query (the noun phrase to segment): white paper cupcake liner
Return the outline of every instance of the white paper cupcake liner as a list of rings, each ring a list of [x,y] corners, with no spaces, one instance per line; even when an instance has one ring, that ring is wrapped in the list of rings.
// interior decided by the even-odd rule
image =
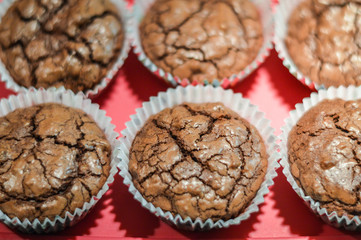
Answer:
[[[327,223],[336,227],[342,227],[348,230],[361,230],[361,219],[357,216],[350,219],[347,215],[340,216],[339,217],[335,211],[329,212],[324,208],[320,208],[320,203],[314,200],[309,196],[305,194],[303,190],[298,186],[291,173],[288,158],[288,153],[287,142],[289,133],[303,115],[311,108],[320,102],[325,99],[331,99],[340,98],[346,100],[352,100],[361,99],[361,86],[359,87],[352,86],[346,87],[331,87],[326,90],[321,90],[317,93],[312,93],[309,98],[304,98],[302,104],[300,103],[296,105],[296,109],[290,112],[290,116],[285,120],[285,124],[282,128],[282,133],[279,138],[280,138],[281,155],[282,157],[280,162],[283,167],[283,173],[294,190],[305,202],[307,206],[309,206],[315,214],[319,216]]]
[[[123,28],[124,39],[122,48],[117,59],[113,64],[111,68],[107,71],[107,75],[92,89],[90,89],[84,92],[84,95],[89,98],[93,98],[106,88],[123,64],[128,55],[130,48],[130,43],[128,33],[127,31],[130,17],[131,15],[130,10],[127,9],[127,4],[125,0],[110,0],[116,7],[121,17]],[[5,83],[6,88],[11,90],[15,92],[24,92],[31,88],[36,89],[33,87],[27,88],[16,83],[10,74],[6,67],[0,59],[0,80]],[[6,12],[9,8],[16,0],[2,0],[0,3],[0,23],[2,18]]]
[[[208,230],[214,228],[219,228],[228,227],[231,225],[235,225],[249,218],[250,214],[259,210],[258,206],[264,202],[264,195],[269,192],[269,187],[274,184],[273,178],[277,176],[276,170],[279,166],[278,161],[280,156],[277,150],[276,138],[273,133],[274,129],[270,127],[270,121],[264,118],[264,113],[258,111],[257,106],[251,104],[249,100],[244,98],[239,93],[235,94],[230,90],[225,90],[221,87],[215,88],[211,86],[190,86],[184,87],[179,86],[175,89],[169,89],[165,92],[160,92],[157,97],[151,97],[149,102],[143,103],[143,107],[136,110],[136,114],[131,116],[131,121],[126,123],[126,129],[121,132],[123,136],[120,140],[120,151],[119,158],[121,159],[119,164],[120,174],[124,179],[124,184],[129,186],[129,192],[134,195],[134,198],[140,202],[142,206],[163,220],[180,228],[190,230]],[[166,108],[175,106],[184,102],[200,103],[209,102],[221,102],[247,120],[254,126],[255,126],[261,135],[265,143],[268,155],[268,167],[265,179],[255,197],[245,211],[235,218],[226,221],[220,220],[214,222],[210,219],[203,222],[199,217],[194,221],[189,217],[183,219],[178,213],[175,217],[169,212],[165,212],[161,209],[146,201],[135,187],[132,181],[132,177],[128,171],[129,157],[129,151],[136,134],[141,128],[149,117],[157,113]]]
[[[289,18],[293,12],[293,11],[303,0],[280,0],[276,8],[275,19],[275,34],[274,39],[275,49],[277,52],[279,57],[282,61],[284,66],[288,69],[290,73],[294,76],[301,82],[306,85],[310,88],[319,90],[321,89],[325,89],[325,86],[313,82],[309,77],[304,75],[298,68],[294,63],[288,52],[288,50],[284,40],[286,38],[288,30],[288,22]]]
[[[130,22],[129,27],[130,40],[133,47],[133,51],[137,56],[139,61],[154,74],[159,77],[164,79],[169,85],[174,86],[179,85],[183,86],[192,85],[206,85],[221,86],[225,88],[231,87],[245,78],[261,65],[267,57],[268,57],[273,46],[274,23],[272,11],[271,1],[267,0],[250,0],[257,8],[260,14],[263,28],[263,34],[264,40],[257,56],[246,68],[241,71],[223,79],[215,79],[211,82],[206,80],[202,83],[195,81],[192,82],[188,79],[182,79],[178,76],[174,76],[170,73],[159,68],[147,57],[143,50],[139,32],[139,25],[148,9],[153,4],[155,0],[134,0],[133,15]]]
[[[82,110],[92,117],[97,124],[103,131],[112,148],[111,163],[111,167],[109,176],[107,180],[96,196],[92,196],[90,201],[85,203],[81,209],[77,208],[74,213],[66,212],[64,219],[58,215],[53,221],[47,218],[42,222],[37,219],[31,222],[27,219],[23,221],[20,220],[16,217],[10,218],[0,210],[0,220],[10,228],[27,233],[46,233],[58,231],[73,225],[83,218],[99,200],[109,188],[109,186],[114,180],[114,176],[117,172],[117,166],[119,163],[119,158],[117,157],[119,153],[119,140],[116,140],[119,134],[114,131],[115,126],[111,122],[111,118],[106,116],[104,111],[99,109],[99,105],[91,103],[90,99],[85,99],[82,93],[75,94],[70,90],[50,88],[47,90],[42,90],[44,89],[24,92],[16,96],[12,94],[9,98],[0,100],[0,115],[1,117],[19,108],[29,107],[38,104],[51,102],[63,104],[70,107],[77,108]]]

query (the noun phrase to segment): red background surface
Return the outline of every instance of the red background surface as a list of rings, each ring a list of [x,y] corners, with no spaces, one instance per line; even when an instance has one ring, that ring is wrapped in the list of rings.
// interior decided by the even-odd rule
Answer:
[[[122,178],[118,175],[108,191],[88,215],[76,225],[61,232],[48,235],[28,235],[15,232],[0,223],[0,239],[127,239],[235,239],[361,239],[361,233],[342,230],[331,227],[313,214],[292,189],[279,168],[277,177],[258,213],[252,214],[250,218],[239,225],[223,229],[215,229],[208,232],[189,232],[178,230],[168,225],[142,207],[132,196],[122,182]],[[280,134],[280,129],[290,110],[294,109],[295,104],[301,102],[303,98],[310,96],[311,90],[295,79],[282,64],[274,50],[264,63],[253,73],[233,88],[234,92],[241,93],[254,104],[258,105],[260,110],[266,113],[266,117],[271,120],[271,124],[275,129],[276,136]],[[150,96],[155,96],[160,91],[165,91],[169,86],[153,75],[137,60],[135,55],[131,53],[125,63],[107,89],[102,92],[94,101],[100,105],[112,119],[112,123],[116,125],[116,131],[119,132],[125,128],[125,122],[130,120],[129,116],[135,113],[135,109],[141,106],[143,101],[148,101]],[[5,98],[13,93],[6,89],[4,83],[0,83],[0,98]]]
[[[122,182],[122,178],[118,175],[108,191],[89,214],[80,222],[74,226],[56,234],[42,236],[21,234],[8,229],[4,224],[0,224],[0,239],[92,239],[146,238],[169,239],[240,239],[248,238],[259,239],[361,239],[361,233],[347,231],[334,228],[326,224],[319,218],[314,215],[292,189],[279,169],[278,171],[279,176],[275,178],[275,184],[267,196],[258,213],[252,214],[250,218],[239,225],[224,229],[217,229],[206,232],[189,232],[178,230],[166,224],[145,209],[134,199]],[[291,75],[273,50],[262,66],[232,89],[250,99],[252,103],[258,105],[260,110],[265,112],[267,118],[271,120],[271,124],[276,130],[276,135],[280,134],[280,129],[290,110],[294,109],[294,105],[310,95],[311,91]],[[165,91],[169,86],[153,75],[137,60],[135,55],[131,53],[126,62],[108,88],[99,95],[94,101],[100,105],[112,119],[112,123],[116,125],[116,131],[121,132],[125,127],[125,122],[130,120],[129,116],[135,113],[135,109],[141,106],[142,102],[148,101],[150,96],[155,96],[160,91]],[[0,83],[0,98],[6,98],[12,93],[5,89],[5,85]]]

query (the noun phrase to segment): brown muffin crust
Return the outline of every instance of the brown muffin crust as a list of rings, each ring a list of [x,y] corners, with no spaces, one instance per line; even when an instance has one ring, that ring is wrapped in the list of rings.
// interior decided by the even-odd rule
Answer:
[[[297,183],[308,196],[319,202],[321,208],[326,208],[329,212],[336,211],[339,216],[347,214],[350,218],[361,215],[360,187],[361,181],[361,169],[360,165],[361,161],[361,100],[353,101],[347,101],[339,99],[333,100],[324,100],[306,112],[289,134],[288,143],[288,156],[291,172]]]
[[[318,84],[322,84],[327,87],[331,86],[350,85],[361,85],[361,34],[360,30],[361,22],[361,8],[360,1],[338,0],[307,0],[300,3],[298,7],[294,10],[290,17],[288,25],[288,34],[285,40],[286,45],[291,58],[302,73]]]
[[[53,86],[58,87],[62,86],[75,92],[93,89],[105,76],[119,55],[124,40],[122,23],[114,5],[108,0],[18,0],[11,6],[3,17],[0,24],[0,57],[12,77],[17,84],[26,87],[47,88]]]
[[[151,7],[140,24],[140,33],[142,45],[145,53],[155,65],[167,72],[182,79],[186,78],[192,81],[204,82],[204,80],[211,82],[215,79],[221,79],[237,74],[253,61],[257,55],[263,43],[262,25],[256,7],[247,0],[157,0]]]
[[[76,208],[82,208],[83,204],[90,201],[91,197],[97,194],[104,184],[109,175],[110,165],[111,147],[102,131],[90,117],[82,111],[54,103],[47,103],[26,108],[18,109],[0,118],[0,210],[11,218],[17,217],[21,220],[28,219],[32,222],[36,217],[42,222],[46,217],[52,220],[57,216],[65,217],[66,210],[73,213]]]
[[[244,119],[221,103],[205,103],[201,104],[185,103],[172,108],[168,108],[149,118],[143,127],[137,134],[130,149],[129,168],[134,185],[147,201],[153,203],[155,207],[159,207],[165,211],[169,211],[174,215],[179,214],[184,218],[189,217],[194,221],[198,216],[204,221],[208,219],[215,221],[221,219],[226,220],[236,217],[244,211],[249,205],[259,189],[267,170],[267,156],[263,140],[255,128]]]

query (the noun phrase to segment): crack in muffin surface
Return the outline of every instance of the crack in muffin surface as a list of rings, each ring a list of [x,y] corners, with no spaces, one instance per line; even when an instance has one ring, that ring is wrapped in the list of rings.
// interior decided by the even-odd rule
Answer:
[[[0,209],[11,218],[17,217],[21,220],[28,219],[32,221],[37,217],[41,222],[46,218],[52,220],[57,216],[64,217],[67,211],[73,213],[76,208],[82,208],[83,204],[90,201],[91,197],[97,194],[104,184],[109,175],[110,169],[110,163],[111,147],[104,134],[94,121],[87,114],[80,110],[53,103],[48,103],[26,108],[18,109],[0,118]]]
[[[256,194],[264,178],[267,168],[267,156],[263,140],[255,128],[237,114],[220,103],[211,103],[201,104],[185,103],[172,108],[168,108],[149,118],[143,127],[137,134],[132,144],[129,159],[129,170],[133,178],[133,183],[146,200],[165,211],[169,211],[174,215],[179,214],[184,218],[189,217],[194,220],[199,217],[204,221],[208,219],[215,221],[220,219],[227,220],[237,216],[246,209]]]

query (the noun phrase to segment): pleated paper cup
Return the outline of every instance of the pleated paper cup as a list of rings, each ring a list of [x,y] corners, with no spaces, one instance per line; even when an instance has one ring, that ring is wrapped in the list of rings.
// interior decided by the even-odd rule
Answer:
[[[18,217],[11,218],[0,210],[0,221],[4,223],[9,227],[16,230],[27,233],[46,233],[60,231],[67,227],[75,224],[83,218],[101,198],[109,188],[109,186],[114,180],[114,175],[118,172],[117,167],[119,163],[118,155],[119,153],[119,142],[117,138],[119,134],[114,131],[115,126],[111,122],[111,118],[107,117],[105,111],[99,109],[99,105],[91,103],[90,99],[85,99],[83,94],[79,93],[75,95],[72,91],[63,89],[50,88],[46,90],[42,89],[21,93],[16,96],[13,95],[6,99],[2,99],[0,102],[0,117],[4,116],[18,108],[23,108],[45,103],[59,103],[73,108],[80,109],[92,117],[99,127],[104,133],[111,146],[112,150],[109,176],[103,186],[95,196],[91,196],[90,202],[85,202],[82,208],[78,208],[73,212],[66,212],[64,217],[57,216],[52,220],[47,218],[43,221],[36,219],[32,221],[27,220],[21,221]]]
[[[169,89],[165,92],[159,93],[157,97],[152,97],[149,102],[145,102],[142,108],[137,109],[136,114],[131,116],[131,121],[126,123],[126,129],[121,132],[123,136],[120,140],[120,174],[124,179],[124,184],[129,186],[129,191],[134,197],[145,208],[168,223],[182,229],[191,230],[208,230],[214,228],[222,228],[237,224],[249,218],[250,214],[259,210],[259,205],[264,202],[264,197],[269,191],[269,187],[274,184],[273,178],[277,176],[276,170],[279,166],[278,161],[280,156],[277,151],[276,138],[273,133],[274,129],[270,127],[270,121],[264,118],[264,113],[258,111],[257,106],[251,104],[249,100],[244,98],[239,93],[235,94],[230,90],[225,90],[220,87],[215,88],[211,86],[191,86],[183,87],[179,86],[175,89]],[[221,102],[235,112],[255,126],[262,137],[265,144],[268,156],[268,166],[266,175],[264,180],[256,195],[248,207],[237,217],[226,221],[220,220],[215,222],[210,219],[203,221],[199,218],[193,220],[189,217],[184,219],[178,214],[174,217],[170,212],[166,212],[150,203],[146,201],[135,187],[132,181],[132,177],[128,170],[129,158],[129,151],[133,141],[137,133],[142,127],[149,117],[161,111],[166,108],[169,108],[184,102],[198,103],[217,102]]]
[[[346,87],[331,87],[326,90],[321,90],[317,93],[312,93],[310,97],[303,99],[303,103],[297,104],[296,109],[290,112],[289,117],[285,120],[285,124],[282,128],[282,133],[280,136],[281,160],[280,162],[283,167],[283,173],[294,190],[304,201],[317,216],[321,217],[323,221],[335,227],[344,228],[348,230],[361,230],[361,222],[359,216],[355,216],[351,219],[346,215],[339,216],[335,211],[331,212],[324,208],[321,208],[319,202],[314,200],[304,192],[302,188],[298,186],[290,170],[290,166],[288,160],[288,149],[287,144],[288,140],[288,136],[293,127],[297,124],[298,120],[310,109],[325,99],[334,99],[338,98],[346,100],[352,100],[361,99],[361,86],[359,87],[352,86]]]
[[[191,82],[188,78],[182,79],[169,73],[158,67],[148,58],[143,49],[139,32],[139,26],[143,18],[148,10],[155,1],[156,0],[134,0],[135,3],[133,7],[133,15],[129,25],[129,29],[131,44],[133,47],[133,51],[137,56],[139,61],[155,75],[163,79],[171,86],[175,86],[179,85],[183,86],[192,85],[206,85],[221,86],[225,88],[231,87],[245,78],[261,65],[269,55],[270,51],[273,47],[272,40],[273,42],[274,24],[272,10],[271,1],[267,0],[250,0],[257,8],[260,14],[263,30],[263,43],[256,57],[246,68],[239,72],[234,73],[233,75],[222,79],[213,79],[213,81],[207,81],[199,82],[195,81]]]
[[[280,0],[276,8],[275,18],[275,33],[274,40],[275,48],[277,52],[279,57],[282,61],[284,66],[288,69],[290,73],[294,76],[301,82],[307,86],[311,89],[324,89],[325,87],[321,85],[314,83],[309,77],[304,75],[298,68],[293,61],[288,52],[287,47],[285,43],[285,39],[287,35],[288,29],[288,22],[290,17],[294,9],[304,0]]]
[[[107,87],[123,64],[128,55],[130,48],[130,42],[127,30],[131,13],[129,9],[127,9],[127,4],[125,0],[110,0],[115,6],[118,11],[121,18],[123,28],[123,32],[124,36],[123,45],[118,57],[111,67],[107,72],[106,76],[92,89],[86,90],[85,92],[79,91],[89,98],[92,98],[96,96]],[[0,80],[5,83],[6,88],[11,90],[15,92],[24,92],[30,89],[34,90],[37,88],[33,87],[27,88],[16,83],[10,74],[3,62],[0,59]],[[7,11],[16,0],[0,0],[0,21]]]

